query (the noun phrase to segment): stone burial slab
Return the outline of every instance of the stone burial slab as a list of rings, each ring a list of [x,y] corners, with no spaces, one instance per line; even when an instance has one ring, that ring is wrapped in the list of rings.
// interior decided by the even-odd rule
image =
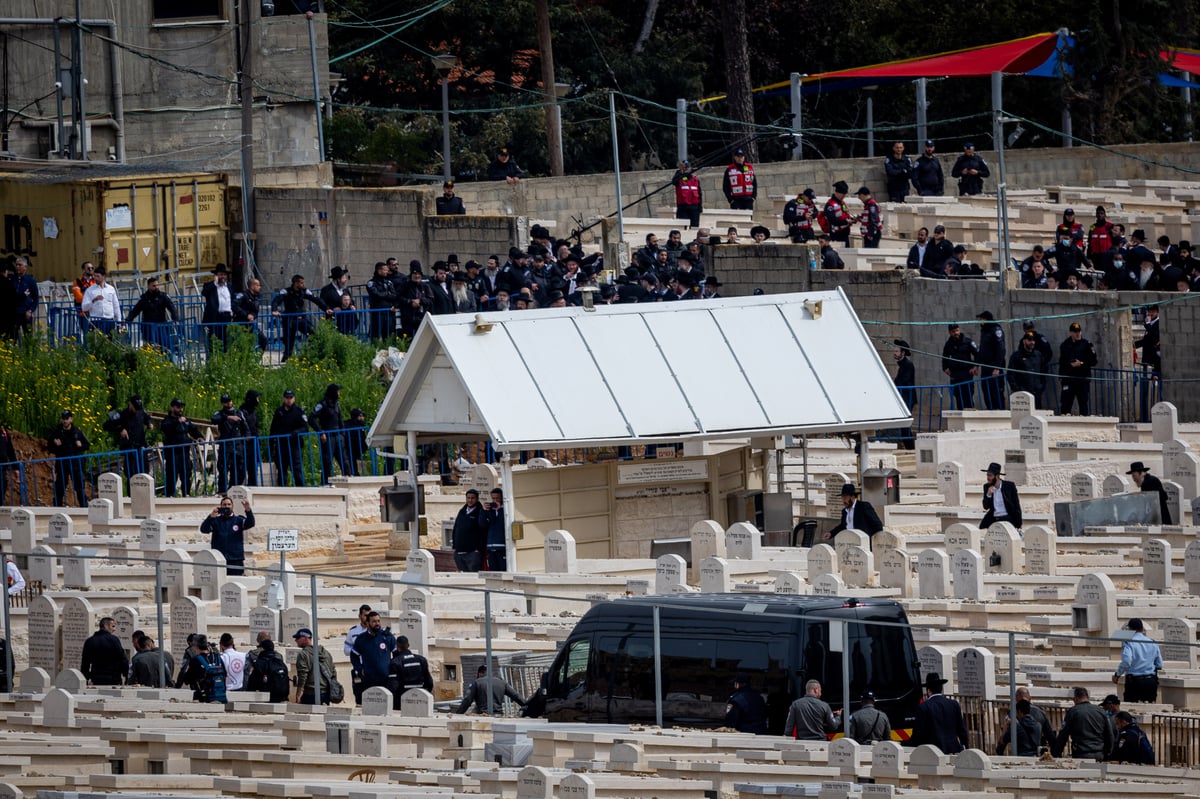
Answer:
[[[28,644],[29,648],[28,663],[29,667],[42,669],[53,679],[60,669],[60,643],[59,626],[61,622],[61,609],[58,602],[46,595],[33,597],[28,610]],[[84,637],[90,636],[93,631],[89,630]]]
[[[1087,472],[1073,474],[1071,481],[1071,501],[1091,500],[1099,497],[1101,489],[1100,482],[1094,474]]]
[[[544,543],[544,569],[547,574],[575,574],[577,570],[575,538],[568,532],[564,530],[554,530],[546,535]]]
[[[854,588],[861,588],[866,587],[871,583],[874,572],[874,559],[870,550],[860,546],[852,545],[846,548],[841,559],[841,576],[846,586]]]
[[[72,596],[63,600],[62,611],[62,655],[64,668],[79,668],[82,662],[83,642],[96,631],[99,618],[89,601],[83,598]]]
[[[1072,611],[1072,626],[1075,631],[1093,633],[1100,637],[1113,637],[1118,629],[1116,601],[1117,591],[1111,578],[1102,573],[1090,573],[1081,577],[1077,585]]]
[[[260,606],[249,609],[248,618],[248,632],[251,641],[256,641],[259,633],[266,631],[273,641],[280,637],[280,612],[275,609]]]
[[[187,636],[192,633],[207,633],[207,605],[196,597],[188,596],[182,596],[170,603],[169,609],[170,615],[170,632],[171,652],[181,653],[187,649]]]
[[[1128,493],[1134,486],[1132,482],[1126,476],[1117,474],[1105,476],[1102,482],[1101,497],[1108,498],[1121,494]]]
[[[659,557],[656,562],[655,594],[668,594],[675,593],[681,588],[686,588],[686,578],[687,564],[683,557],[675,554],[667,554]]]
[[[877,559],[879,574],[879,583],[881,588],[892,588],[899,589],[902,596],[907,597],[911,595],[912,585],[912,575],[908,550],[892,548],[881,551]]]
[[[1193,595],[1200,595],[1200,540],[1192,540],[1187,545],[1184,552],[1184,573],[1188,588],[1188,592]]]
[[[700,565],[700,590],[704,593],[728,593],[730,589],[730,578],[727,560],[719,557],[708,557]]]
[[[1024,555],[1026,570],[1028,574],[1053,576],[1057,574],[1057,536],[1052,530],[1040,525],[1025,527],[1023,539]]]
[[[738,522],[731,525],[726,532],[726,542],[727,558],[732,559],[755,560],[761,558],[761,548],[762,534],[757,528],[747,522]]]
[[[429,692],[420,688],[405,690],[400,699],[400,716],[407,718],[432,718],[434,714],[434,696]]]
[[[138,629],[140,616],[136,608],[125,606],[118,606],[113,609],[110,614],[115,624],[115,633],[120,640],[130,658],[135,652],[131,635]]]
[[[1049,459],[1047,428],[1049,423],[1043,418],[1038,416],[1028,416],[1020,422],[1020,448],[1026,451],[1027,457],[1027,463],[1043,463]]]
[[[930,673],[936,673],[948,681],[944,688],[945,693],[955,693],[955,671],[956,657],[954,652],[949,648],[939,645],[926,645],[917,651],[921,679],[923,682]]]
[[[393,696],[391,691],[384,687],[374,686],[366,689],[362,695],[362,715],[367,716],[388,716],[392,714]]]
[[[693,564],[697,564],[709,557],[727,558],[726,532],[718,523],[712,520],[703,520],[693,524],[690,530],[691,546],[691,560]]]
[[[959,522],[951,524],[947,527],[944,533],[946,554],[951,556],[964,549],[975,551],[980,551],[982,543],[982,532],[977,526]]]
[[[18,553],[29,553],[37,543],[36,536],[36,521],[34,512],[27,508],[12,508],[10,512],[11,522],[11,550]]]
[[[960,695],[995,700],[997,691],[995,669],[995,655],[988,649],[981,647],[967,647],[958,652],[955,659],[955,676],[957,684],[957,691]]]
[[[786,571],[778,574],[774,584],[774,593],[798,595],[807,593],[807,584],[804,578],[797,572]]]
[[[430,619],[426,614],[416,611],[405,610],[396,617],[396,627],[394,631],[397,636],[404,635],[409,639],[411,649],[416,652],[424,654],[429,652],[429,645],[433,631]]]
[[[177,548],[168,548],[160,556],[161,585],[165,594],[164,599],[169,603],[180,597],[187,595],[192,578],[192,557],[187,551]]]
[[[146,474],[137,474],[130,478],[130,508],[132,517],[136,519],[144,519],[152,517],[155,512],[156,499],[155,494],[155,482],[153,476]]]
[[[945,505],[952,507],[960,507],[966,504],[966,488],[964,470],[962,463],[951,461],[947,461],[937,465],[937,491],[943,495]]]
[[[196,553],[193,560],[192,578],[190,592],[203,600],[208,601],[218,599],[220,588],[227,578],[226,560],[223,554],[215,550],[201,550]]]
[[[1175,439],[1163,444],[1163,479],[1177,483],[1180,487],[1182,498],[1189,501],[1200,493],[1200,460],[1185,441]]]
[[[990,573],[1019,574],[1023,572],[1024,564],[1024,554],[1021,536],[1010,523],[1002,521],[992,524],[984,534],[981,549],[986,570]]]
[[[1151,409],[1151,425],[1152,439],[1154,443],[1164,444],[1178,438],[1179,431],[1178,412],[1176,406],[1169,402],[1158,402]]]
[[[919,553],[917,563],[918,597],[924,599],[933,599],[944,598],[949,595],[950,579],[950,558],[946,553],[939,550],[927,549]]]
[[[50,588],[60,585],[58,563],[58,559],[53,549],[45,545],[39,545],[32,548],[28,563],[27,578],[41,582],[44,588]]]
[[[838,555],[840,560],[844,560],[844,555],[847,549],[852,546],[856,546],[862,549],[870,550],[872,547],[871,537],[862,531],[854,529],[841,530],[832,540],[833,545]]]
[[[112,518],[122,518],[125,512],[123,500],[124,496],[124,484],[121,475],[109,472],[100,475],[97,479],[97,496],[101,499],[108,499],[112,504]]]
[[[166,533],[166,524],[163,520],[151,518],[141,520],[139,527],[139,548],[147,555],[153,555],[161,553],[165,549]]]
[[[53,514],[50,518],[48,525],[48,540],[53,543],[61,543],[71,538],[74,534],[74,524],[72,518],[68,515],[62,512]]]
[[[1172,583],[1172,548],[1169,542],[1163,539],[1149,539],[1144,542],[1142,547],[1143,579],[1143,586],[1145,590],[1159,592],[1169,591]]]
[[[111,500],[101,497],[95,497],[88,502],[88,508],[87,521],[93,532],[106,532],[113,519],[113,504]]]
[[[220,615],[225,618],[232,618],[239,619],[245,617],[249,610],[248,603],[248,592],[245,585],[233,582],[225,582],[221,587],[219,592],[220,604]]]
[[[968,550],[961,550],[951,558],[951,571],[953,583],[954,597],[958,599],[979,601],[984,598],[984,559],[979,553]]]
[[[64,588],[77,590],[88,591],[92,589],[91,567],[93,561],[88,557],[81,557],[83,550],[78,547],[68,547],[67,556],[62,558],[63,568],[63,584]]]
[[[822,543],[814,546],[809,550],[807,562],[808,570],[808,578],[810,582],[823,575],[840,573],[840,560],[835,549],[828,544]]]
[[[1161,512],[1158,495],[1152,492],[1137,492],[1131,493],[1119,493],[1110,497],[1076,502],[1058,502],[1054,503],[1055,528],[1059,538],[1083,535],[1087,527],[1108,527],[1138,525],[1157,525],[1161,523]]]
[[[1012,392],[1009,399],[1011,422],[1012,429],[1019,430],[1021,422],[1026,418],[1032,416],[1036,407],[1035,399],[1033,393],[1022,391]]]
[[[408,554],[406,561],[406,569],[401,581],[419,584],[433,584],[436,569],[434,558],[430,551],[423,549],[419,549]]]
[[[844,595],[846,587],[844,582],[840,576],[833,574],[823,574],[812,581],[812,594],[818,596],[826,596],[835,597]]]
[[[416,611],[431,617],[434,611],[434,595],[429,589],[415,586],[405,589],[400,596],[400,611]]]
[[[1159,621],[1159,628],[1161,632],[1161,653],[1164,661],[1179,661],[1186,664],[1186,668],[1196,669],[1200,663],[1200,651],[1197,646],[1197,626],[1195,621],[1184,618],[1171,618]]]

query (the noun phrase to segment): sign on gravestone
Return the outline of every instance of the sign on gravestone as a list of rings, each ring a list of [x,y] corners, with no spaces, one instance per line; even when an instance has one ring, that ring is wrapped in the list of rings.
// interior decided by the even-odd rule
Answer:
[[[139,525],[139,546],[144,553],[152,555],[162,552],[165,546],[166,532],[166,525],[164,521],[157,519],[143,519]]]
[[[1023,572],[1024,562],[1021,536],[1009,522],[995,522],[984,534],[982,549],[985,567],[988,573],[1019,574]]]
[[[434,698],[431,693],[421,688],[407,689],[401,697],[401,706],[400,713],[402,717],[411,718],[432,718],[434,713]]]
[[[1162,480],[1163,488],[1167,496],[1167,506],[1171,521],[1176,525],[1182,524],[1183,519],[1183,510],[1185,505],[1182,488],[1179,484],[1171,480]]]
[[[1098,497],[1099,487],[1097,478],[1094,474],[1087,472],[1083,472],[1072,475],[1071,482],[1071,501],[1077,501],[1090,500]]]
[[[806,593],[806,586],[804,578],[797,572],[784,571],[778,574],[775,581],[774,588],[774,593],[797,595]]]
[[[249,624],[248,634],[252,640],[256,640],[259,633],[263,631],[267,632],[273,640],[280,636],[279,617],[279,611],[266,607],[255,607],[250,609],[248,616]]]
[[[353,754],[364,757],[382,757],[386,755],[388,735],[386,729],[378,727],[351,727]]]
[[[852,482],[849,477],[844,474],[834,472],[824,482],[827,515],[831,515],[837,517],[839,513],[838,509],[842,507],[841,498],[841,491],[843,486]]]
[[[870,584],[874,571],[874,558],[870,551],[859,546],[852,545],[846,549],[841,559],[841,575],[845,585],[855,588],[864,588]]]
[[[272,528],[268,530],[268,551],[277,553],[280,552],[295,552],[299,551],[299,530],[288,528]]]
[[[225,581],[227,577],[226,563],[224,555],[215,550],[201,550],[196,553],[193,560],[193,574],[192,583],[193,593],[199,596],[202,600],[209,601],[218,599],[220,587]]]
[[[1101,637],[1111,637],[1117,629],[1116,590],[1114,583],[1105,573],[1091,573],[1083,576],[1077,585],[1074,602],[1072,609],[1074,630],[1095,633]]]
[[[171,652],[183,653],[187,647],[187,635],[194,633],[206,633],[207,627],[206,608],[205,604],[195,597],[187,596],[182,596],[170,603],[170,630]]]
[[[890,741],[877,741],[872,745],[871,754],[871,765],[872,777],[876,779],[883,777],[899,777],[902,763],[903,750],[899,743]]]
[[[822,575],[840,573],[840,562],[835,549],[826,543],[816,545],[809,549],[807,562],[808,570],[808,578],[810,582]]]
[[[942,494],[945,505],[952,507],[960,507],[965,504],[966,488],[963,477],[963,467],[961,463],[953,461],[947,461],[937,465],[937,491]]]
[[[596,784],[592,778],[583,774],[574,773],[563,776],[559,784],[559,799],[596,799]]]
[[[686,562],[681,556],[673,554],[659,556],[656,562],[655,594],[667,594],[674,593],[675,589],[685,584]]]
[[[225,618],[240,619],[247,613],[247,603],[248,595],[246,587],[240,583],[226,582],[221,586],[219,594],[220,598],[220,615]]]
[[[105,498],[97,497],[88,502],[88,523],[93,532],[106,532],[113,518],[113,504],[111,500]]]
[[[153,476],[146,474],[136,474],[130,480],[130,508],[132,517],[136,519],[144,519],[152,517],[155,512],[155,482]]]
[[[414,552],[410,552],[406,561],[406,572],[402,579],[406,582],[410,582],[418,584],[430,584],[434,583],[435,563],[432,553],[424,549],[420,549]]]
[[[488,496],[491,490],[499,485],[500,474],[493,465],[482,463],[477,465],[464,476],[466,478],[464,488],[474,488],[479,491],[482,496]]]
[[[82,550],[78,547],[68,547],[68,556],[63,558],[63,584],[66,589],[91,590],[91,559],[86,557],[80,557]]]
[[[1004,456],[1006,477],[1020,487],[1027,483],[1028,477],[1027,459],[1025,449],[1004,449]]]
[[[59,585],[58,568],[58,561],[53,549],[45,545],[34,546],[28,561],[28,578],[42,582],[44,588],[51,588]]]
[[[728,593],[730,589],[730,580],[727,562],[724,558],[708,557],[700,564],[700,590],[704,593]]]
[[[925,599],[945,598],[949,595],[950,573],[950,558],[946,553],[938,550],[928,549],[919,553],[917,565],[918,583],[918,597]]]
[[[81,667],[83,642],[96,631],[98,618],[87,600],[80,597],[69,597],[63,601],[62,617],[63,668],[77,668]]]
[[[886,529],[882,529],[873,536],[870,536],[869,546],[871,550],[877,554],[889,549],[904,549],[904,537]]]
[[[996,699],[995,655],[986,648],[969,647],[959,651],[956,657],[955,675],[959,694],[966,696],[988,699]]]
[[[856,768],[859,761],[859,744],[851,738],[843,737],[831,741],[828,748],[827,761],[829,766],[839,768],[845,773]]]
[[[60,652],[59,641],[60,605],[46,594],[33,598],[29,606],[27,623],[28,627],[29,667],[43,668],[51,677],[59,671]]]
[[[544,543],[544,569],[547,574],[573,574],[577,571],[576,543],[574,537],[568,532],[564,530],[554,530],[546,535]]]
[[[1125,493],[1130,492],[1131,482],[1125,476],[1114,474],[1105,477],[1102,482],[1102,495],[1106,498]]]
[[[812,594],[818,596],[842,596],[845,592],[845,583],[838,575],[832,574],[823,574],[812,581]]]
[[[177,598],[187,594],[187,589],[191,581],[191,557],[186,551],[176,548],[169,548],[161,554],[161,583],[165,593],[165,601],[172,602]]]
[[[955,653],[940,645],[927,645],[917,650],[917,658],[919,663],[921,680],[924,681],[929,674],[934,673],[939,674],[941,678],[949,680],[944,689],[946,693],[955,693],[954,682]]]
[[[73,536],[73,521],[70,516],[64,513],[55,513],[50,517],[48,528],[48,538],[51,542],[60,543],[65,541]]]
[[[1025,527],[1023,541],[1026,573],[1037,575],[1057,575],[1057,537],[1055,533],[1047,528],[1039,525]]]
[[[399,608],[400,612],[415,611],[425,614],[427,617],[433,615],[433,595],[430,590],[416,586],[405,589],[402,593]]]
[[[1152,407],[1151,414],[1152,439],[1154,443],[1166,443],[1178,437],[1178,413],[1176,407],[1171,402],[1159,402]]]
[[[1184,552],[1184,571],[1189,593],[1193,595],[1200,595],[1200,540],[1192,540],[1187,545]]]
[[[111,472],[101,474],[97,479],[97,497],[109,500],[112,504],[112,518],[122,518],[124,514],[123,500],[124,496],[124,488],[123,481],[120,475]]]
[[[878,560],[880,586],[884,588],[892,588],[899,589],[903,598],[911,595],[911,570],[909,556],[905,549],[884,549],[880,554]]]
[[[132,634],[139,628],[139,614],[136,609],[125,606],[118,606],[112,610],[110,614],[115,624],[115,633],[122,643],[123,647],[130,656],[135,652],[132,640]]]
[[[1143,586],[1145,590],[1161,592],[1170,589],[1172,582],[1172,568],[1171,563],[1172,549],[1170,543],[1163,539],[1148,539],[1143,542]]]
[[[948,526],[945,531],[945,551],[948,556],[952,556],[961,550],[965,549],[977,551],[981,548],[982,538],[982,531],[975,526],[962,523],[955,523]]]
[[[283,636],[286,640],[290,641],[297,630],[304,628],[311,628],[312,624],[311,614],[308,609],[292,606],[282,611],[281,618],[282,622]]]
[[[1200,457],[1190,451],[1184,451],[1175,457],[1173,465],[1168,469],[1164,468],[1164,476],[1180,485],[1183,499],[1190,501],[1200,495]]]
[[[961,550],[951,558],[951,565],[954,593],[954,598],[968,600],[983,600],[984,583],[983,578],[984,561],[979,553],[968,550]]]
[[[761,556],[761,532],[751,524],[744,522],[738,522],[731,525],[726,532],[726,540],[727,558],[734,559],[758,560]]]
[[[840,559],[844,559],[844,554],[847,549],[852,546],[856,546],[863,549],[870,550],[872,547],[871,537],[862,531],[853,529],[847,529],[837,534],[832,541],[835,549]]]
[[[1200,661],[1200,653],[1197,648],[1197,627],[1196,622],[1185,618],[1162,619],[1159,625],[1161,633],[1161,654],[1164,661],[1179,661],[1185,663],[1187,668],[1195,669]]]

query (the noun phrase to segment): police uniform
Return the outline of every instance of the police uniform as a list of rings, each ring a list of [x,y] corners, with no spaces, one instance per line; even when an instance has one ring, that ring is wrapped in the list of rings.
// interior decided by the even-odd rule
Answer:
[[[1060,345],[1059,366],[1062,383],[1060,402],[1060,413],[1069,414],[1073,406],[1077,401],[1080,415],[1090,415],[1090,379],[1092,367],[1096,365],[1097,359],[1093,344],[1083,336],[1077,341],[1069,337]],[[1071,330],[1076,331],[1080,329],[1079,323],[1072,323]],[[1080,361],[1080,366],[1071,365],[1076,361]]]
[[[401,706],[401,697],[406,691],[419,688],[432,692],[433,688],[433,682],[427,661],[424,657],[408,650],[396,652],[391,660],[388,678],[388,687],[393,693],[393,708],[399,710]]]
[[[948,372],[951,382],[952,394],[955,410],[974,409],[972,379],[971,371],[976,367],[979,349],[975,342],[964,334],[957,339],[950,336],[943,348],[942,359],[943,372]]]
[[[308,429],[308,419],[302,407],[296,403],[289,407],[282,403],[275,411],[270,428],[271,444],[277,471],[279,486],[286,486],[286,477],[289,470],[293,475],[293,483],[297,488],[305,485],[300,448],[300,433]]]

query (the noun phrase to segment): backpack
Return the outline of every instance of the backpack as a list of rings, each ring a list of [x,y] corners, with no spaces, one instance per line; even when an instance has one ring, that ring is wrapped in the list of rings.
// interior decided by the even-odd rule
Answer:
[[[267,658],[259,658],[262,664],[263,686],[271,695],[271,701],[279,701],[286,700],[290,692],[290,681],[287,666],[279,656]]]
[[[822,231],[828,234],[832,229],[832,224],[826,212],[826,208],[822,208],[816,215],[816,219]]]
[[[210,653],[207,657],[197,656],[203,670],[203,676],[199,682],[200,690],[206,702],[223,704],[227,701],[226,688],[226,671],[223,662],[219,656],[215,656]]]
[[[331,704],[339,704],[343,702],[345,697],[344,688],[333,673],[329,671],[319,657],[317,659],[320,664],[321,675],[328,681],[328,697]]]

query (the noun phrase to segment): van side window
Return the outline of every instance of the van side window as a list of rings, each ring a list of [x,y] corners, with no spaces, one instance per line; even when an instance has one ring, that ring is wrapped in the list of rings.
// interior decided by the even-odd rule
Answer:
[[[585,638],[572,641],[568,644],[568,653],[563,662],[563,670],[559,677],[559,682],[568,692],[574,690],[586,682],[591,646],[590,639]]]
[[[804,681],[815,679],[821,682],[823,690],[823,699],[832,704],[840,703],[842,692],[842,653],[830,651],[829,643],[829,623],[824,621],[815,621],[805,625],[804,664]],[[803,680],[797,687],[799,691],[798,695],[803,694]]]

